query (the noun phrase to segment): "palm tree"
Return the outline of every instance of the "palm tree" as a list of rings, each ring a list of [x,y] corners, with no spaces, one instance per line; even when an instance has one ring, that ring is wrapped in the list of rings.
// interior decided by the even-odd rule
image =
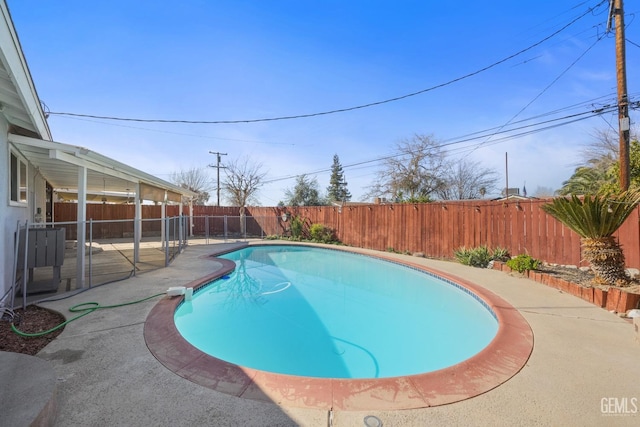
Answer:
[[[584,257],[590,264],[595,274],[595,281],[600,284],[620,286],[628,286],[631,282],[626,273],[624,255],[620,246],[613,234],[623,223],[634,210],[640,199],[640,191],[628,191],[616,195],[612,194],[585,195],[582,199],[573,194],[568,198],[556,198],[552,202],[542,206],[543,210],[564,224],[580,236]]]
[[[600,162],[593,161],[590,166],[581,166],[577,168],[572,176],[567,180],[563,182],[562,187],[557,193],[561,195],[580,194],[592,194],[604,186],[610,183],[612,174],[608,174],[608,166],[604,161]]]

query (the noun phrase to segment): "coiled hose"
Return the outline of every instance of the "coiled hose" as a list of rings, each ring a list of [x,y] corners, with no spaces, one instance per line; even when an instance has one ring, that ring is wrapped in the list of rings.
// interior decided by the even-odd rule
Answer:
[[[26,333],[17,329],[13,322],[11,326],[12,331],[21,336],[26,337],[37,337],[45,335],[55,331],[71,322],[76,320],[99,309],[107,309],[136,304],[156,297],[165,295],[165,293],[163,292],[141,299],[129,302],[106,306],[102,306],[97,302],[87,302],[75,305],[69,308],[69,311],[73,313],[82,313],[46,331],[35,333]]]

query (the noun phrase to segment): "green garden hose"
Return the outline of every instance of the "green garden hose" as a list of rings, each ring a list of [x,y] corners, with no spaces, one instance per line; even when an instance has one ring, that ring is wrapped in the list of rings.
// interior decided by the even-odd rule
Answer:
[[[11,325],[11,329],[17,334],[24,337],[39,337],[51,333],[71,322],[80,318],[99,309],[107,309],[136,304],[166,294],[162,292],[142,299],[124,303],[106,306],[102,306],[96,302],[87,302],[75,305],[69,308],[69,311],[73,313],[82,313],[46,331],[35,333],[26,333],[17,329],[13,323]]]

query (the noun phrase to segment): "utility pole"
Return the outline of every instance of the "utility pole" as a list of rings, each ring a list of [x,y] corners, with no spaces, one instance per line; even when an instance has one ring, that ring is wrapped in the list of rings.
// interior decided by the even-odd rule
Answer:
[[[508,172],[508,152],[505,152],[505,174],[506,182],[505,195],[508,202],[509,195]]]
[[[610,0],[610,8],[608,26],[610,31],[611,21],[615,17],[616,64],[619,129],[620,182],[621,190],[624,191],[628,190],[630,182],[630,156],[629,152],[630,140],[630,124],[628,102],[626,70],[626,46],[624,22],[623,0]]]
[[[213,165],[209,165],[209,167],[215,167],[217,170],[217,206],[220,206],[220,169],[225,167],[220,165],[221,161],[221,156],[226,155],[228,154],[226,153],[215,152],[209,151],[210,154],[215,154],[217,157],[217,162],[215,166]]]

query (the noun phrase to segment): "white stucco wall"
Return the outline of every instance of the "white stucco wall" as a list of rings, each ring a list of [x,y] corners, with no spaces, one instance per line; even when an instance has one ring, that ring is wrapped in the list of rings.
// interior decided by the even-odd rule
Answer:
[[[7,140],[8,130],[8,124],[4,117],[0,115],[0,169],[3,175],[0,183],[0,225],[2,229],[0,244],[0,300],[10,288],[13,276],[15,251],[14,244],[14,237],[18,222],[22,223],[26,220],[33,222],[37,207],[41,207],[44,214],[46,199],[45,180],[32,165],[27,164],[28,206],[19,206],[11,205],[10,200],[10,148]]]
[[[0,169],[3,175],[0,187],[0,225],[2,228],[2,239],[0,243],[0,255],[2,275],[0,279],[2,283],[0,299],[10,287],[13,273],[14,251],[14,244],[13,240],[18,220],[23,221],[28,219],[28,208],[19,206],[10,206],[10,166],[9,145],[7,139],[8,129],[8,125],[4,117],[0,115]]]

